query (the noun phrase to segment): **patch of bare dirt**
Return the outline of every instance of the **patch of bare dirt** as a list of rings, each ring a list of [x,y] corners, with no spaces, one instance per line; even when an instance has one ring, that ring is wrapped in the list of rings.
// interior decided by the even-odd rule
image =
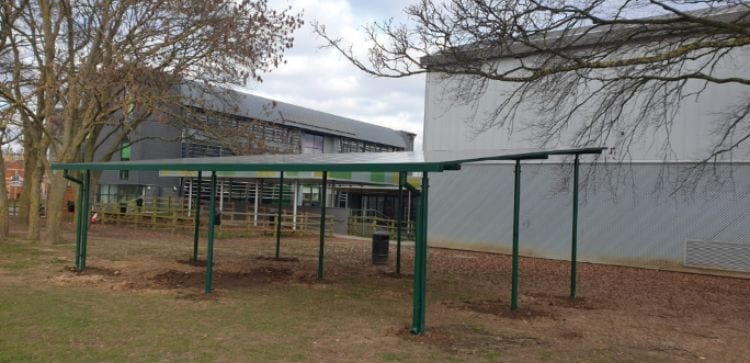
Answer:
[[[67,271],[74,273],[78,275],[89,276],[96,276],[98,275],[112,277],[121,275],[121,271],[117,269],[112,268],[108,268],[96,266],[87,266],[87,268],[83,270],[80,270],[73,266],[66,267]]]
[[[289,262],[299,262],[299,258],[293,257],[283,257],[275,258],[277,257],[258,256],[257,258],[256,256],[256,260],[268,261]]]
[[[75,283],[89,285],[103,285],[108,282],[112,282],[121,276],[121,272],[119,269],[98,267],[96,266],[88,266],[83,272],[72,265],[61,270],[62,274],[48,278],[55,283],[66,284]]]
[[[502,300],[478,300],[472,301],[468,300],[461,304],[453,304],[447,303],[446,306],[454,308],[468,310],[484,314],[488,314],[511,319],[523,319],[527,320],[531,319],[542,318],[556,319],[554,312],[535,307],[527,306],[521,306],[515,310],[511,310],[509,302]]]
[[[177,260],[178,263],[197,267],[205,267],[206,265],[206,260],[180,259],[182,260]]]
[[[275,282],[287,281],[294,274],[291,270],[282,268],[266,267],[261,267],[247,271],[232,272],[218,270],[213,273],[214,284],[226,289],[248,287]],[[189,288],[199,288],[203,287],[206,279],[204,272],[196,271],[187,272],[183,271],[169,270],[158,274],[151,279],[158,287],[170,289]]]
[[[413,274],[409,274],[403,273],[399,274],[394,271],[380,271],[380,275],[385,277],[397,279],[411,279],[413,278]]]
[[[588,310],[601,309],[606,307],[604,303],[596,302],[592,299],[584,297],[569,298],[569,296],[555,295],[544,293],[530,293],[525,296],[535,299],[538,304],[550,306],[577,309],[583,309]]]
[[[535,347],[547,345],[543,340],[533,336],[519,335],[515,334],[511,335],[497,335],[487,330],[471,325],[458,324],[454,325],[444,325],[432,326],[424,335],[419,337],[412,335],[410,329],[399,329],[395,334],[403,339],[424,341],[438,349],[446,351],[467,354],[474,354],[481,351],[512,346],[519,347],[527,347],[531,346]]]

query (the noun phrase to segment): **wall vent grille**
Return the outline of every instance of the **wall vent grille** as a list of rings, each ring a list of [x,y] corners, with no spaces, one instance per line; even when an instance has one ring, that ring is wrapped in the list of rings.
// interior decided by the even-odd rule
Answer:
[[[684,266],[691,267],[747,272],[750,272],[750,243],[741,243],[706,241],[694,241],[688,240],[685,244]]]

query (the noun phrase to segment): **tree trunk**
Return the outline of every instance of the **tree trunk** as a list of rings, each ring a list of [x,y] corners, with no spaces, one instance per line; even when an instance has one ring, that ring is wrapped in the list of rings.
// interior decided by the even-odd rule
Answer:
[[[5,165],[2,153],[2,148],[0,148],[0,194],[0,242],[4,242],[9,234],[9,209],[7,191],[7,187],[5,181]]]
[[[28,223],[27,238],[29,239],[38,241],[40,236],[40,221],[39,208],[41,201],[41,187],[43,168],[41,163],[37,162],[33,167],[33,169],[25,171],[27,177],[24,183],[24,187],[28,182],[29,186],[28,213]]]
[[[67,181],[65,180],[62,172],[59,171],[51,173],[49,191],[48,190],[46,217],[46,227],[43,241],[48,244],[52,244],[65,241],[62,236],[63,216],[63,210],[65,193],[67,185]],[[75,208],[81,208],[77,204]]]
[[[37,162],[36,153],[31,150],[28,145],[24,145],[24,181],[18,201],[19,209],[19,216],[18,220],[25,224],[28,223],[29,213],[30,207],[31,183],[30,183],[32,171],[36,168]]]

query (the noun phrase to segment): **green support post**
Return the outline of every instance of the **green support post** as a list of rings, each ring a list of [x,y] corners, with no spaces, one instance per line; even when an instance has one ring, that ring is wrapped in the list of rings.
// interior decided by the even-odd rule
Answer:
[[[83,183],[79,181],[79,193],[75,207],[76,209],[76,248],[75,265],[77,269],[80,269],[81,242],[82,238],[83,218],[83,193]]]
[[[69,175],[69,171],[66,169],[63,173],[64,178],[78,185],[79,187],[79,191],[77,201],[75,205],[76,234],[75,257],[75,265],[76,269],[80,269],[81,244],[82,232],[82,224],[83,216],[82,218],[83,190],[83,181],[72,177]]]
[[[423,270],[422,292],[423,296],[422,301],[422,333],[425,329],[426,301],[426,294],[427,272],[428,270],[427,265],[428,243],[428,220],[429,192],[428,194],[429,186],[428,172],[424,172],[423,175],[422,185],[423,193],[423,203],[422,207],[423,211],[422,216],[423,229],[421,254]]]
[[[519,254],[519,230],[520,208],[520,177],[521,175],[520,160],[515,160],[514,181],[514,194],[513,217],[513,233],[512,256],[512,280],[511,303],[511,310],[516,310],[518,306],[518,276]]]
[[[403,211],[403,188],[405,181],[405,172],[399,172],[399,187],[398,191],[397,214],[397,240],[396,263],[396,274],[400,274],[401,268],[401,253],[402,233]]]
[[[198,252],[198,248],[200,232],[200,216],[201,202],[202,180],[202,171],[198,171],[197,178],[197,192],[195,198],[195,218],[193,255],[192,260],[197,262]]]
[[[275,258],[278,259],[280,258],[280,241],[281,237],[282,217],[282,206],[283,194],[284,172],[281,170],[280,175],[279,183],[278,206],[276,222],[276,241]]]
[[[317,276],[317,280],[320,281],[323,279],[324,261],[325,233],[326,227],[325,218],[326,220],[326,201],[327,179],[328,174],[327,171],[324,171],[322,177],[320,197],[320,231],[319,254]]]
[[[421,192],[419,193],[415,193],[415,244],[414,267],[413,290],[413,303],[412,322],[411,333],[415,335],[421,334],[420,328],[421,324],[420,320],[422,308],[421,300],[422,296],[420,289],[421,284],[419,282],[421,274],[420,273],[421,269],[419,255],[419,250],[421,247],[421,238],[422,232],[421,219],[422,209],[421,211],[422,199]]]
[[[205,284],[205,293],[207,294],[211,293],[212,289],[213,248],[215,223],[216,209],[216,186],[217,180],[215,171],[212,171],[210,189],[210,212],[208,220],[207,243],[206,277]]]
[[[574,163],[573,196],[572,207],[572,222],[571,265],[570,298],[574,299],[576,296],[577,263],[577,244],[578,222],[579,187],[579,154],[575,154]]]
[[[425,328],[426,302],[427,259],[427,237],[428,205],[429,184],[428,173],[424,171],[422,181],[422,191],[418,194],[417,201],[417,234],[415,244],[415,261],[413,311],[413,318],[411,332],[415,335],[420,335],[424,334]]]
[[[81,270],[85,270],[86,266],[87,252],[87,242],[89,223],[89,210],[90,206],[89,202],[90,198],[90,187],[91,180],[90,175],[90,171],[86,170],[84,173],[82,188],[83,193],[82,197],[81,216],[81,234],[79,268]]]

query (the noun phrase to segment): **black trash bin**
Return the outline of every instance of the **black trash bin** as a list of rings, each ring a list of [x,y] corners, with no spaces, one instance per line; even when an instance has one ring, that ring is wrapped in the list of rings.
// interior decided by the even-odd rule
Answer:
[[[123,213],[121,214],[127,213],[127,203],[120,203],[120,213]]]
[[[389,251],[389,233],[381,231],[376,231],[378,232],[373,233],[372,240],[372,263],[375,265],[382,265],[387,264]]]

